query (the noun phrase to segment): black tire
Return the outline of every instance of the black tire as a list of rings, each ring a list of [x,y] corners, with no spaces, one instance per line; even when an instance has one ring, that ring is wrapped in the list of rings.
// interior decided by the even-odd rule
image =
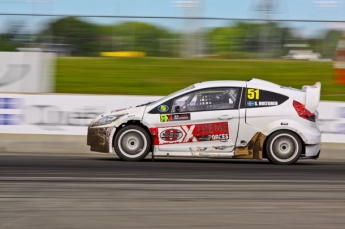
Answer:
[[[114,140],[114,148],[117,155],[122,159],[128,161],[139,161],[145,158],[149,154],[151,147],[151,139],[149,135],[145,129],[139,126],[135,125],[128,125],[121,129],[116,134]]]
[[[279,131],[275,132],[271,135],[268,138],[266,146],[266,150],[268,159],[271,163],[288,165],[297,162],[301,155],[303,147],[302,141],[296,133],[290,131],[284,130]]]

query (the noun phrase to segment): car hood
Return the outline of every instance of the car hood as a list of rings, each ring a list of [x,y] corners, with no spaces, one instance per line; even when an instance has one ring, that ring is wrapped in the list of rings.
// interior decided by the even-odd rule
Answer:
[[[117,126],[127,120],[141,120],[144,114],[146,107],[147,106],[142,106],[138,107],[134,107],[122,109],[114,110],[110,112],[107,112],[97,116],[90,124],[90,126],[96,126],[92,125],[102,118],[112,115],[118,116],[120,117],[111,123],[106,125],[101,125],[104,126]]]

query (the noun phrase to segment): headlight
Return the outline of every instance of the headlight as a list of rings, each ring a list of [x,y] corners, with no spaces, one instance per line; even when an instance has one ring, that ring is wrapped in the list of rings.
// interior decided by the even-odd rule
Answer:
[[[106,125],[111,123],[121,117],[125,115],[126,114],[122,114],[120,115],[112,115],[106,116],[93,123],[92,126],[97,126]]]

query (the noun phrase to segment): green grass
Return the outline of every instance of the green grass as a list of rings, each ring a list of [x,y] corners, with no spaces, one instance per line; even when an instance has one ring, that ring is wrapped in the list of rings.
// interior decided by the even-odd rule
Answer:
[[[166,95],[195,83],[197,82],[213,80],[247,80],[251,78],[257,78],[267,80],[285,86],[289,86],[300,89],[304,85],[312,85],[319,80],[322,84],[321,99],[324,100],[345,101],[345,85],[340,85],[335,82],[335,75],[331,62],[290,61],[280,60],[215,60],[193,59],[137,58],[123,58],[119,59],[105,58],[63,58],[61,57],[57,59],[56,79],[56,92],[61,93],[104,94],[133,95]]]

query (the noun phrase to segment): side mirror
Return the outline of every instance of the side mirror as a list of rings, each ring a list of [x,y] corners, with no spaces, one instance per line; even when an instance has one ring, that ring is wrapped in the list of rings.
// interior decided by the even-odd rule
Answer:
[[[174,108],[175,110],[175,112],[180,112],[180,106],[176,105]]]

